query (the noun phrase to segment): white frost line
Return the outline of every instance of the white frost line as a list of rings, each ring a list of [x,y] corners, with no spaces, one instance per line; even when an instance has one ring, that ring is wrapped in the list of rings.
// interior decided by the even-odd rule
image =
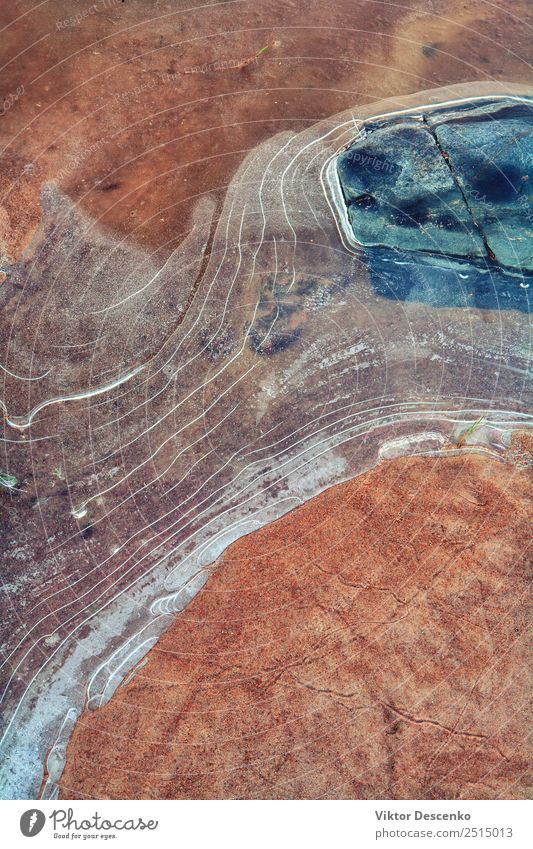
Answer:
[[[92,675],[87,687],[88,700],[90,701],[98,696],[90,696],[90,690],[96,680],[97,676],[107,668],[108,671],[107,678],[99,695],[99,701],[98,707],[101,707],[107,690],[121,668],[128,663],[132,657],[146,646],[152,647],[157,641],[158,637],[150,637],[139,643],[135,643],[135,640],[158,620],[170,614],[160,614],[157,618],[150,621],[142,628],[137,632],[131,636],[128,640],[112,653],[110,657],[99,666]],[[129,644],[132,644],[132,648],[126,656],[120,659],[120,654]],[[119,664],[112,669],[110,665],[116,656]]]
[[[181,249],[179,247],[174,251],[172,251],[170,255],[160,268],[144,286],[117,302],[105,308],[89,312],[88,315],[98,315],[116,309],[131,299],[142,293],[158,279],[172,259],[175,258],[177,252]],[[184,241],[193,234],[196,227],[195,224],[192,229],[184,236]],[[196,259],[183,268],[183,270],[190,267],[196,263]],[[138,273],[136,268],[132,274]]]
[[[131,583],[118,592],[115,596],[104,603],[100,609],[91,614],[70,631],[52,653],[43,663],[35,673],[22,695],[0,741],[0,747],[7,736],[25,698],[41,671],[46,667],[61,648],[76,631],[100,613],[139,581],[155,570],[160,564],[176,553],[183,544],[185,540],[174,549],[166,553],[142,574],[133,579]],[[347,435],[345,439],[338,441],[333,445],[327,445],[328,439],[322,440],[319,445],[327,444],[323,450],[300,463],[295,469],[291,469],[279,479],[275,480],[267,486],[254,493],[238,505],[240,507],[251,502],[256,498],[261,496],[266,491],[277,485],[288,476],[297,472],[309,463],[313,462],[334,448],[338,447],[362,434],[353,433],[353,428],[349,428],[336,435],[336,438]],[[27,651],[14,668],[5,688],[0,701],[2,701],[9,688],[10,684],[22,663],[36,645],[48,635],[42,635]],[[210,519],[203,527],[203,531],[215,521],[235,508],[235,504]],[[281,467],[285,466],[298,459],[299,456],[305,456],[306,448],[301,454],[286,461]],[[243,492],[251,486],[252,481],[244,488]],[[78,615],[88,609],[90,605],[87,605]],[[53,633],[63,626],[60,625]],[[314,449],[319,446],[309,446]],[[103,598],[103,592],[99,598]]]
[[[168,544],[171,538],[176,536],[190,526],[194,520],[206,515],[216,504],[224,505],[224,494],[228,487],[227,485],[223,485],[213,492],[208,494],[199,504],[194,506],[183,514],[168,527],[151,539],[144,542],[124,561],[110,573],[106,573],[105,577],[99,581],[72,602],[68,602],[45,615],[37,622],[32,627],[24,636],[6,658],[0,667],[1,668],[8,662],[10,658],[24,642],[27,637],[33,631],[48,618],[52,615],[57,617],[58,611],[69,607],[74,603],[94,592],[98,586],[115,574],[124,566],[133,559],[134,561],[133,565],[120,575],[112,585],[116,584],[144,560],[155,553],[163,544]],[[339,432],[329,436],[325,435],[321,440],[305,447],[294,456],[290,456],[277,467],[280,469],[290,465],[306,455],[310,449],[315,449],[320,446],[326,445],[337,440],[345,434],[354,434],[347,439],[363,435],[370,431],[362,429],[372,423],[376,427],[384,424],[402,420],[402,414],[393,413],[388,415],[375,417],[370,423],[368,421],[350,425]],[[164,539],[156,546],[141,557],[139,561],[135,557],[140,550],[148,544],[164,534],[168,534],[172,529],[172,534]],[[179,527],[180,523],[201,506],[218,492],[222,493],[218,500],[201,511],[186,522],[186,524]],[[201,484],[195,492],[190,495],[173,509],[182,509],[186,503],[196,496],[201,490],[220,470],[216,470],[208,479]],[[265,464],[265,458],[261,458],[248,464],[247,466],[240,470],[230,483],[230,485],[234,485],[241,476],[258,463]],[[266,471],[257,477],[253,477],[241,490],[239,494],[241,496],[261,479],[267,477],[268,471]],[[208,521],[206,526],[203,526],[203,530],[226,513],[230,511],[234,507],[231,507],[226,510],[218,514]],[[262,490],[250,496],[247,501],[241,502],[239,506],[253,500],[263,491],[272,487],[277,482],[275,481]],[[79,611],[62,621],[54,633],[62,627],[74,619],[81,612]],[[176,549],[163,555],[159,563],[166,559],[176,552],[186,540],[184,540]],[[403,413],[404,418],[413,418],[419,415],[418,411]],[[287,453],[287,448],[275,454],[267,459],[272,460]],[[44,637],[40,637],[26,653],[27,655],[31,650]],[[302,468],[314,458],[310,458],[302,463],[298,468]],[[0,703],[2,701],[12,677],[12,675],[0,699]],[[325,453],[335,445],[331,445],[325,448],[318,456]],[[305,440],[301,440],[291,447],[292,449],[296,448]],[[478,409],[470,411],[475,417],[481,410]],[[100,600],[105,594],[105,590],[95,599]],[[352,416],[347,416],[339,421],[346,422]],[[90,607],[90,602],[82,609],[82,613]],[[281,480],[294,472],[296,470],[290,470]],[[440,411],[442,416],[449,412],[453,414],[453,411]],[[142,574],[144,575],[153,570],[154,566],[148,568],[147,572]],[[432,410],[428,410],[426,415],[431,415]],[[342,440],[339,445],[348,440]],[[400,407],[404,405],[402,405],[392,405]],[[198,533],[194,531],[193,536]],[[106,558],[107,561],[112,558]],[[356,433],[359,429],[360,433]],[[187,541],[191,539],[190,536]]]
[[[33,377],[24,377],[16,374],[7,369],[4,365],[0,364],[0,368],[7,374],[12,377],[18,380],[25,381],[37,381],[43,379],[51,373],[52,369],[50,369],[42,375]]]
[[[7,409],[4,403],[0,401],[6,413],[5,423],[16,429],[23,430],[30,427],[33,419],[41,410],[50,405],[70,401],[81,400],[99,395],[110,391],[128,381],[146,367],[142,365],[137,367],[131,372],[124,376],[92,390],[88,390],[47,400],[40,403],[26,416],[16,416],[10,419],[7,415]]]
[[[356,135],[351,137],[349,142],[340,146],[327,160],[321,169],[320,180],[326,200],[332,212],[342,243],[347,250],[353,254],[353,247],[361,249],[362,245],[354,238],[353,231],[349,223],[338,176],[334,162],[340,152],[354,143],[361,134],[364,125],[372,121],[392,118],[396,116],[409,115],[444,107],[491,100],[512,100],[522,103],[531,104],[531,98],[507,94],[488,94],[481,96],[467,97],[436,103],[425,104],[370,116],[361,120],[361,124]],[[338,130],[345,127],[344,135],[353,129],[352,121],[347,121],[334,128]],[[323,177],[325,171],[329,193]]]

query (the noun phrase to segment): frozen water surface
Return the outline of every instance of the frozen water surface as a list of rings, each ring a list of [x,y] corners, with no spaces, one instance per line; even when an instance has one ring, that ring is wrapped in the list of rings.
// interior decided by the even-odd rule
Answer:
[[[478,419],[477,448],[497,456],[506,446],[512,427],[530,425],[529,212],[524,175],[530,165],[528,91],[509,85],[502,100],[491,87],[476,84],[349,110],[300,133],[284,132],[252,150],[230,184],[220,219],[213,223],[213,205],[207,196],[199,204],[186,241],[163,263],[86,219],[51,186],[44,195],[44,228],[21,262],[6,269],[21,286],[19,322],[39,320],[38,332],[10,337],[19,376],[40,375],[37,381],[6,375],[3,402],[8,436],[33,458],[34,503],[47,534],[40,549],[22,531],[7,556],[16,601],[2,621],[3,656],[1,785],[4,796],[36,796],[49,758],[44,794],[53,797],[68,734],[89,693],[91,706],[103,703],[207,578],[209,563],[232,540],[273,519],[331,485],[368,469],[382,457],[452,450],[458,434]],[[473,149],[505,175],[496,185],[473,164]],[[504,144],[494,142],[501,119],[506,126]]]
[[[516,309],[529,312],[528,288],[532,278],[533,212],[533,112],[529,101],[498,98],[453,107],[429,109],[367,123],[360,131],[356,140],[337,158],[337,171],[354,239],[367,249],[365,254],[374,286],[380,294],[405,300],[426,301],[435,306],[461,306],[485,309]]]

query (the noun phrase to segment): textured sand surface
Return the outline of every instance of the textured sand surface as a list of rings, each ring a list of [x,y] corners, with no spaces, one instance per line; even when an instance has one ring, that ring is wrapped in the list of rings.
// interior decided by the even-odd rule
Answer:
[[[0,552],[4,603],[0,612],[1,688],[0,797],[54,795],[68,737],[92,681],[96,701],[115,685],[112,652],[134,653],[128,639],[155,641],[179,608],[162,609],[181,581],[189,534],[207,528],[218,544],[226,529],[212,518],[210,496],[238,509],[248,465],[257,460],[258,520],[247,514],[247,531],[327,486],[375,463],[379,440],[411,438],[410,417],[375,437],[377,429],[328,455],[311,458],[323,425],[356,426],[360,410],[421,398],[438,416],[427,423],[432,449],[454,440],[460,427],[439,414],[450,406],[469,422],[490,411],[483,444],[499,451],[506,422],[525,421],[528,342],[523,314],[424,309],[375,298],[359,265],[348,290],[332,216],[301,220],[298,197],[292,204],[298,239],[299,277],[293,291],[285,255],[293,247],[289,221],[269,226],[251,287],[247,279],[260,227],[256,216],[268,145],[279,154],[279,132],[302,134],[342,110],[383,109],[395,109],[415,93],[448,85],[447,98],[476,93],[478,84],[523,93],[532,80],[527,29],[532,7],[526,0],[406,0],[397,4],[375,0],[308,0],[225,0],[197,5],[184,0],[88,3],[16,1],[0,4],[2,39],[0,142],[0,408],[5,414],[0,472],[17,476],[18,490],[0,489]],[[374,583],[370,569],[380,569],[382,536],[395,510],[411,498],[394,468],[410,469],[409,487],[425,489],[431,463],[382,466],[356,511],[346,492],[364,492],[366,477],[324,495],[336,527],[318,521],[315,548],[304,556],[316,521],[289,517],[280,553],[266,565],[243,547],[240,563],[217,569],[195,605],[228,603],[227,611],[189,607],[166,638],[175,658],[174,633],[186,629],[187,652],[199,661],[187,674],[156,671],[147,691],[141,734],[115,710],[127,688],[100,714],[84,714],[73,747],[87,723],[110,723],[66,768],[64,792],[110,795],[282,795],[383,793],[386,758],[373,741],[396,739],[382,730],[398,721],[405,733],[449,734],[449,746],[484,741],[384,713],[378,699],[415,715],[427,689],[415,679],[403,702],[394,702],[394,675],[387,692],[363,690],[339,705],[287,675],[274,680],[288,657],[298,663],[327,634],[342,636],[344,604],[351,604],[369,634],[396,615],[390,592],[345,586],[334,574],[353,568],[356,583]],[[239,673],[256,684],[207,689],[227,698],[212,716],[202,695],[186,730],[173,697],[191,677],[191,701],[200,681]],[[523,563],[524,541],[514,523],[523,513],[524,472],[512,472],[513,485],[497,508],[512,564]],[[259,149],[241,246],[243,194],[238,195],[229,241],[215,239],[233,179]],[[247,343],[231,370],[224,365],[241,341],[258,295],[257,336],[270,342],[271,315],[290,345],[285,352]],[[192,337],[187,340],[219,256],[216,246],[229,246],[223,279]],[[343,748],[367,752],[350,775],[361,774],[361,785],[335,789],[345,778],[332,772]],[[446,559],[434,533],[416,548],[428,582]],[[286,689],[302,700],[279,722],[265,713],[270,679],[276,697]],[[352,540],[343,563],[328,558],[352,526],[368,534],[364,557]],[[292,433],[312,441],[290,466],[268,449],[292,451],[283,440]],[[242,268],[226,322],[218,320],[243,247]],[[114,765],[136,747],[140,766],[99,771],[104,754]],[[522,585],[506,584],[507,611],[523,612]],[[292,593],[302,596],[301,622],[293,633],[286,615]],[[268,688],[248,721],[239,706],[256,687]],[[242,770],[243,736],[254,746],[264,733],[270,739]],[[229,639],[237,631],[219,673],[209,647]],[[467,458],[493,482],[505,467]],[[169,695],[169,726],[148,707]],[[509,766],[509,794],[523,791],[514,760]],[[156,777],[192,773],[205,776],[186,785]],[[357,674],[366,689],[372,685],[371,656]],[[434,680],[447,677],[448,653],[434,663]],[[468,683],[450,683],[450,701],[458,705]],[[471,793],[507,793],[489,778]],[[253,568],[269,575],[241,596]],[[231,622],[254,619],[260,604],[268,605],[243,634]],[[375,490],[384,512],[366,522]],[[457,502],[486,526],[484,508]],[[303,682],[327,679],[327,670],[317,666]],[[242,517],[229,513],[222,519],[234,534]],[[437,792],[456,793],[452,771]],[[489,606],[487,630],[504,627]],[[404,655],[418,651],[414,624]],[[141,748],[150,735],[160,743],[158,752]],[[294,181],[295,192],[306,169],[298,159]],[[393,591],[404,601],[403,586],[411,567]],[[186,765],[164,760],[178,750]],[[384,335],[400,341],[386,352]],[[357,720],[339,723],[350,707]],[[400,543],[402,564],[411,547]],[[398,782],[407,766],[397,759]],[[447,521],[456,521],[452,498]]]
[[[0,135],[5,152],[0,168],[1,180],[0,238],[9,255],[17,259],[41,218],[40,193],[45,180],[56,180],[84,209],[121,233],[133,233],[142,245],[168,252],[185,236],[195,198],[207,191],[222,200],[229,180],[251,147],[282,130],[300,131],[318,120],[358,104],[469,80],[531,82],[530,45],[527,36],[532,6],[525,0],[504,0],[497,4],[476,0],[410,0],[402,3],[362,0],[291,2],[284,0],[235,0],[199,4],[178,0],[167,3],[102,1],[76,24],[73,14],[92,7],[90,3],[74,8],[71,0],[37,4],[13,0],[0,8],[5,63],[1,78],[4,98],[23,86],[24,92],[1,118]],[[229,65],[247,59],[268,44],[274,45],[255,62],[239,69]]]
[[[103,709],[83,713],[74,731],[61,784],[61,797],[132,798],[521,798],[528,795],[529,670],[526,600],[531,538],[528,514],[533,489],[531,471],[469,455],[439,459],[404,459],[386,463],[353,481],[334,487],[275,523],[236,542],[215,565],[211,579],[148,656],[146,663]]]

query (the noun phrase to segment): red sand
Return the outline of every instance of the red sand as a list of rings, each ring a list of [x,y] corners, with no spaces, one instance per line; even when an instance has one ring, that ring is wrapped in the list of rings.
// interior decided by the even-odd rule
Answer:
[[[155,8],[152,3],[103,2],[77,25],[72,24],[73,4],[67,0],[33,6],[15,0],[0,9],[5,66],[1,73],[4,98],[23,86],[25,91],[1,117],[0,140],[5,151],[0,166],[0,239],[13,259],[19,256],[40,219],[40,191],[45,180],[54,180],[96,218],[120,232],[133,234],[141,244],[170,251],[183,238],[195,198],[205,191],[223,200],[227,184],[250,148],[281,130],[300,130],[321,119],[355,105],[458,82],[477,80],[531,82],[526,26],[532,20],[529,0],[502,0],[496,5],[477,0],[408,0],[399,4],[368,0],[344,0],[289,3],[284,0],[243,0],[205,5],[179,1]],[[256,61],[241,68],[228,67],[272,44]]]
[[[64,796],[385,796],[521,796],[526,794],[523,704],[526,692],[523,638],[527,498],[532,492],[527,472],[466,456],[457,460],[395,462],[321,496],[287,518],[233,546],[205,588],[151,654],[147,664],[104,710],[83,716],[74,735],[62,784]],[[498,5],[475,0],[408,0],[395,5],[371,0],[229,2],[181,13],[193,3],[176,2],[155,11],[153,3],[99,3],[97,12],[74,26],[64,21],[74,14],[70,0],[34,5],[16,0],[0,7],[4,57],[2,97],[24,89],[0,120],[0,247],[17,260],[39,224],[41,187],[52,179],[97,220],[164,256],[182,241],[197,197],[207,191],[221,203],[232,175],[250,148],[281,130],[302,128],[353,105],[467,80],[531,81],[527,52],[528,0],[503,0]],[[23,527],[29,545],[46,564],[41,521],[30,498],[19,501],[16,513],[1,504],[4,526]],[[246,58],[272,42],[277,43],[247,67],[186,73],[190,67]],[[32,474],[45,474],[46,441],[34,448]],[[64,553],[66,564],[81,556],[78,537]],[[78,455],[67,443],[65,464]],[[6,280],[2,290],[15,299]]]
[[[531,472],[466,454],[455,458],[393,460],[350,482],[331,489],[275,523],[234,543],[218,563],[210,580],[147,657],[147,662],[104,708],[81,716],[70,744],[60,792],[63,798],[522,798],[528,794],[526,606],[528,551],[531,539],[528,511],[533,486]]]

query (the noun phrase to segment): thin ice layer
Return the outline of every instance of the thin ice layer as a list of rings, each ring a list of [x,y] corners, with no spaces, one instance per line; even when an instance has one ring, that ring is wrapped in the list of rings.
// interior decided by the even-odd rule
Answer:
[[[497,261],[502,265],[521,270],[533,271],[533,114],[529,106],[491,109],[471,117],[460,117],[439,124],[434,130],[440,145],[448,153],[450,166],[463,191],[472,215]]]
[[[413,251],[419,250],[471,257],[483,257],[486,251],[483,241],[473,222],[461,192],[431,132],[418,120],[410,119],[374,130],[339,156],[337,167],[354,235],[359,243],[366,246],[380,246]]]

